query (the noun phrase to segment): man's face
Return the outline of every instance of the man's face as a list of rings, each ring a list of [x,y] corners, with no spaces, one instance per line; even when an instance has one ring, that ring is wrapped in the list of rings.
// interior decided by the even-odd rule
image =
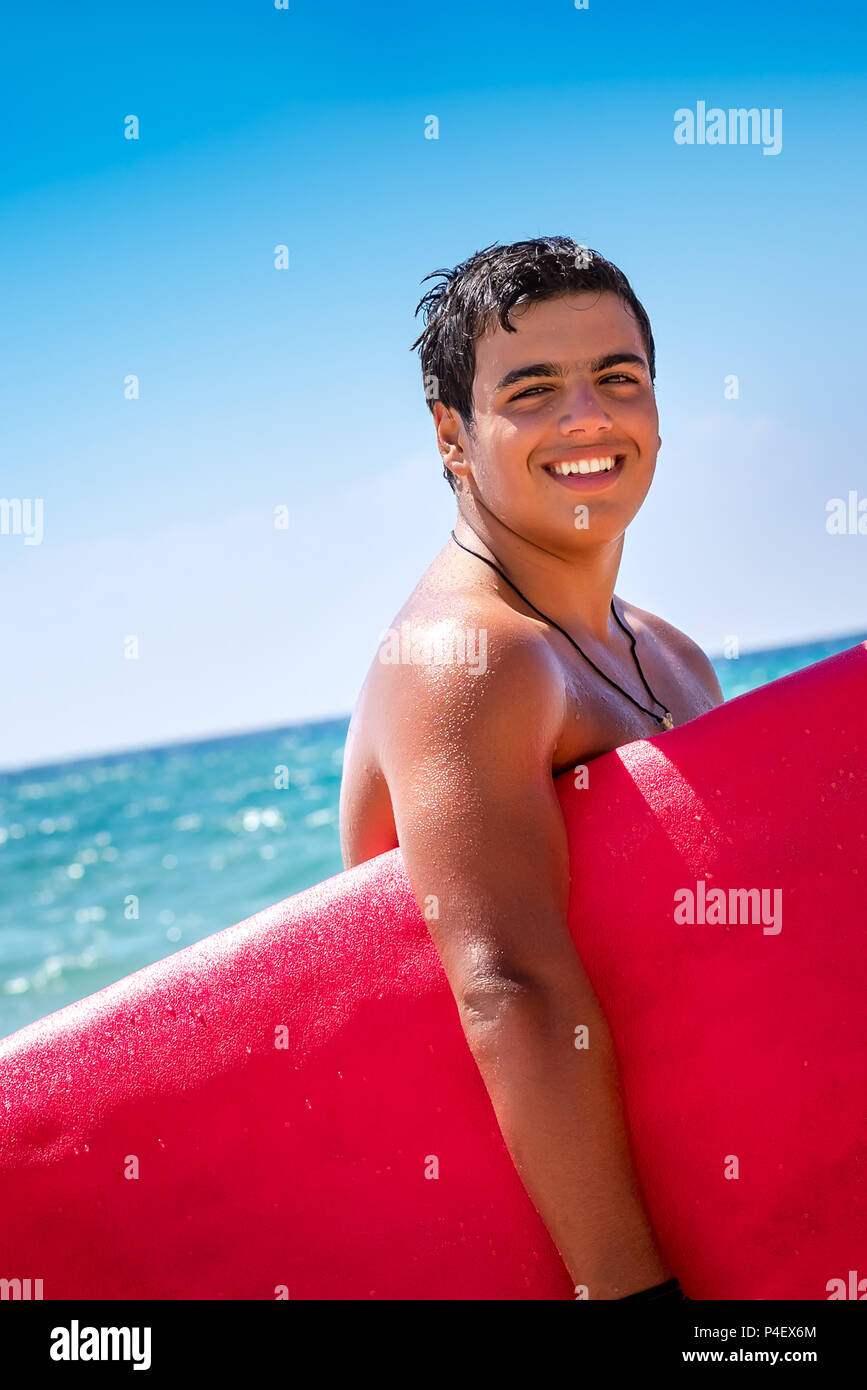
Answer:
[[[476,343],[476,372],[473,389],[475,428],[471,435],[456,414],[438,407],[437,422],[440,444],[456,446],[442,455],[470,488],[479,503],[513,531],[543,544],[573,546],[617,539],[637,513],[651,485],[659,444],[657,409],[647,359],[638,325],[625,303],[614,293],[580,292],[518,306],[509,316],[517,332],[506,332],[497,321]],[[585,472],[557,472],[555,464],[583,465]]]

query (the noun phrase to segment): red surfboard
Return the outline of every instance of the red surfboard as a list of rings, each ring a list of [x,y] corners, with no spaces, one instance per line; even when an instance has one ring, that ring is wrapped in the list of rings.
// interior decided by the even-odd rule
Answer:
[[[26,1028],[0,1044],[0,1278],[41,1279],[44,1299],[571,1299],[573,1283],[512,1166],[483,1083],[466,1045],[444,973],[396,851],[302,893]],[[585,790],[564,773],[557,786],[571,844],[573,937],[612,1027],[638,1169],[659,1239],[686,1292],[695,1299],[825,1299],[867,1272],[867,1159],[865,1155],[867,944],[867,647],[860,646],[733,701],[683,727],[594,760]]]

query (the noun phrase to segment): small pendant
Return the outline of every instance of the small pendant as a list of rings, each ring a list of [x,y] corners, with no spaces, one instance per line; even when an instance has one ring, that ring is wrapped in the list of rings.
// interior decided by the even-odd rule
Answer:
[[[671,730],[674,726],[674,722],[670,712],[666,710],[660,721],[662,729],[665,731]]]

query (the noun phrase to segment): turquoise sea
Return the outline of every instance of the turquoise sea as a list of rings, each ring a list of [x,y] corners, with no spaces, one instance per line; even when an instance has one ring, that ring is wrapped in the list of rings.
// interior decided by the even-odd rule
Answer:
[[[348,718],[122,754],[114,754],[0,774],[0,1037],[144,966],[341,870],[338,830],[338,805],[342,758]],[[866,639],[867,633],[714,660],[727,699]]]

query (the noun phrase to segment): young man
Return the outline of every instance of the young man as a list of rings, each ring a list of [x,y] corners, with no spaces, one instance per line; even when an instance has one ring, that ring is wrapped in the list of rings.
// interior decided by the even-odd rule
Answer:
[[[654,345],[648,318],[621,271],[596,253],[557,237],[486,248],[461,264],[423,298],[426,327],[417,342],[445,475],[458,499],[455,530],[395,618],[392,630],[413,640],[373,661],[350,726],[341,796],[341,845],[347,868],[399,845],[419,904],[435,894],[439,917],[428,923],[456,1001],[467,1041],[487,1087],[510,1154],[577,1287],[586,1285],[590,1299],[618,1299],[668,1286],[673,1275],[655,1241],[632,1163],[610,1033],[569,934],[566,915],[570,866],[553,777],[618,746],[683,723],[722,703],[720,687],[707,656],[679,630],[613,595],[625,533],[650,488],[660,443],[654,388]],[[574,1048],[576,1023],[590,1026],[590,1048]],[[442,660],[448,650],[474,659]]]

